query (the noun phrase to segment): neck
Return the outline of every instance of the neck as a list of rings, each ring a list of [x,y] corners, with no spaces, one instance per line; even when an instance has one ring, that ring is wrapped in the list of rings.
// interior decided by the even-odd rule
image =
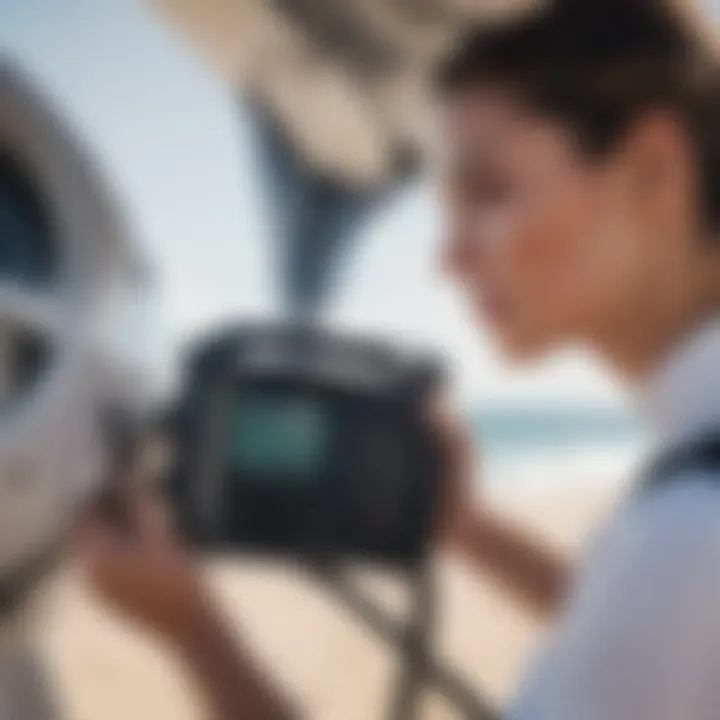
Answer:
[[[596,332],[593,345],[620,377],[630,384],[635,385],[649,375],[674,348],[706,321],[720,313],[720,274],[717,261],[709,262],[707,257],[700,269],[692,273],[683,281],[655,281],[655,293],[646,286],[638,288],[636,299],[624,303],[618,314],[622,317],[619,321],[607,323],[606,330]]]
[[[628,327],[625,332],[616,334],[601,344],[601,351],[607,362],[623,380],[630,384],[635,385],[650,374],[670,352],[707,319],[713,313],[706,312],[668,318],[665,322],[654,322],[651,314],[633,327]]]

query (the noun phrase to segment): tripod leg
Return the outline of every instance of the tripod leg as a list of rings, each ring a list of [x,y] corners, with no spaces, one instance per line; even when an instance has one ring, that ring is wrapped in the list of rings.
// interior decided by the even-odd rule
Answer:
[[[330,567],[312,565],[307,568],[313,577],[325,587],[352,614],[392,647],[399,650],[401,657],[408,658],[404,641],[406,635],[393,617],[369,600]],[[428,685],[450,700],[460,713],[469,720],[499,720],[499,716],[488,702],[451,669],[438,662],[433,656],[427,643],[416,645],[413,655],[419,656],[424,664],[425,678]],[[404,717],[397,713],[408,712],[407,707],[412,710],[419,704],[410,702],[413,698],[419,698],[421,688],[411,692],[404,689],[412,684],[405,684],[406,675],[402,675],[394,698],[395,702],[391,707],[395,712],[390,718]],[[429,639],[431,632],[425,631],[425,638]],[[430,604],[428,608],[432,616],[433,609]],[[433,601],[433,596],[429,595],[428,600]]]
[[[428,563],[420,570],[418,576],[412,580],[412,602],[411,615],[406,629],[401,648],[401,659],[403,665],[391,707],[390,720],[415,720],[419,716],[423,691],[428,685],[430,670],[428,659],[431,654],[430,646],[433,632],[436,607],[434,586],[431,567]]]

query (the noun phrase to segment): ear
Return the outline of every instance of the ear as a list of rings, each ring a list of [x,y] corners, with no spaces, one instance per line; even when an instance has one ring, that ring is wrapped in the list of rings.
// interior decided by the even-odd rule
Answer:
[[[680,121],[669,111],[657,110],[645,113],[635,122],[628,135],[625,145],[629,184],[628,190],[632,192],[639,209],[651,224],[667,229],[678,223],[686,223],[695,212],[696,162],[690,136]]]

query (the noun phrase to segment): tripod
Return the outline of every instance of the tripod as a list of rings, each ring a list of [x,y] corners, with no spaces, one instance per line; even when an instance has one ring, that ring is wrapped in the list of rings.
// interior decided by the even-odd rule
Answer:
[[[391,701],[387,720],[416,720],[419,714],[423,692],[427,689],[432,689],[441,694],[468,720],[498,720],[499,716],[483,698],[450,668],[445,666],[433,657],[431,643],[437,611],[436,585],[430,560],[423,560],[417,565],[402,569],[410,591],[410,607],[405,620],[399,622],[385,610],[370,599],[349,581],[337,563],[309,564],[308,568],[315,579],[351,613],[400,654],[402,666]]]

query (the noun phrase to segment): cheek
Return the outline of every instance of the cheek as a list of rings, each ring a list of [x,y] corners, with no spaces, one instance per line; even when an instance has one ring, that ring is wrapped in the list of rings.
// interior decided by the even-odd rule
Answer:
[[[562,186],[540,188],[524,197],[516,215],[512,235],[513,241],[506,243],[506,253],[502,260],[514,295],[518,301],[518,311],[522,308],[528,316],[532,314],[538,320],[562,322],[568,303],[575,294],[581,275],[585,275],[588,267],[592,267],[593,243],[584,241],[591,230],[590,207],[576,187],[564,190]]]
[[[498,283],[495,292],[503,298],[504,313],[497,318],[499,326],[511,346],[519,350],[539,350],[548,345],[581,337],[591,332],[591,326],[623,292],[623,275],[633,263],[627,252],[632,247],[627,230],[619,220],[619,198],[611,198],[602,179],[566,170],[554,176],[546,175],[544,183],[531,183],[519,197],[513,211],[495,220],[495,232],[505,241],[496,243],[488,258],[488,283]]]

